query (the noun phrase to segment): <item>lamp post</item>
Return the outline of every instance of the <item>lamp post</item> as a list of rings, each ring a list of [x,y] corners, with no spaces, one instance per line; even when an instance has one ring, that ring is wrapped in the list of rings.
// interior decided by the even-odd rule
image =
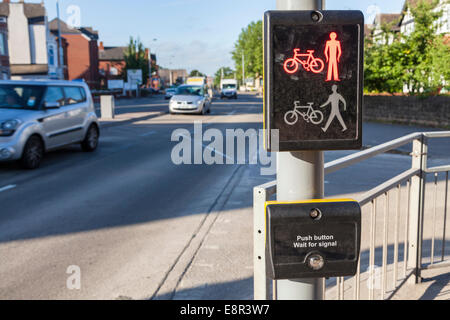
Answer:
[[[64,63],[64,52],[62,47],[61,28],[60,13],[59,4],[59,0],[57,0],[56,3],[57,15],[58,35],[58,39],[59,51],[58,49],[59,57],[59,78],[62,79],[63,77],[64,71],[63,73]]]

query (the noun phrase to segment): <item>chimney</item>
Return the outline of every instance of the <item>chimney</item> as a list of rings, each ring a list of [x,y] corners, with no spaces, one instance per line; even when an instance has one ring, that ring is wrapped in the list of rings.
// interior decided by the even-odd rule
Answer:
[[[10,0],[3,0],[3,3],[10,3]]]
[[[104,51],[104,46],[103,41],[100,41],[99,45],[99,49],[100,51]]]

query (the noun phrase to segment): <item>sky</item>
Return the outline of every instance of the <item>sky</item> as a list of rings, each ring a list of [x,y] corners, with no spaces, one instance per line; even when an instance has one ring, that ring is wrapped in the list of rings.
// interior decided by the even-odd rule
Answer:
[[[90,26],[99,32],[100,41],[106,46],[126,46],[131,36],[139,38],[152,53],[156,53],[159,65],[166,68],[183,68],[189,71],[196,69],[211,76],[222,66],[235,67],[231,57],[231,52],[240,33],[250,22],[260,20],[266,10],[273,10],[276,6],[276,0],[126,0],[59,0],[61,18],[73,25]],[[405,0],[326,0],[326,8],[330,10],[360,10],[365,14],[366,22],[372,22],[376,13],[400,13]],[[56,0],[44,0],[50,20],[56,17]],[[41,2],[41,0],[26,0],[26,2]]]

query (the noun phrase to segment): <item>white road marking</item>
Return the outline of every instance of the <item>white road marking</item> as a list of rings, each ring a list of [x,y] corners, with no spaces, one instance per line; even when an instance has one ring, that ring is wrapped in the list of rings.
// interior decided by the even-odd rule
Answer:
[[[10,185],[0,188],[0,192],[2,192],[12,189],[16,188],[16,185]]]

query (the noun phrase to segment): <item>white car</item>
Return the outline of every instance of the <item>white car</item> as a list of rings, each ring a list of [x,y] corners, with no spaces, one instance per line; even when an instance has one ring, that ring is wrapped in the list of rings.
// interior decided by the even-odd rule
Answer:
[[[211,103],[211,99],[203,86],[191,85],[183,85],[178,88],[174,95],[171,99],[169,105],[169,111],[171,114],[180,113],[186,113],[201,114],[210,113]]]
[[[84,151],[91,152],[97,148],[100,132],[97,117],[94,109],[94,105],[89,88],[85,83],[68,81],[0,81],[0,161],[8,161],[19,160],[24,168],[33,169],[39,167],[45,152],[70,144],[79,143]]]

